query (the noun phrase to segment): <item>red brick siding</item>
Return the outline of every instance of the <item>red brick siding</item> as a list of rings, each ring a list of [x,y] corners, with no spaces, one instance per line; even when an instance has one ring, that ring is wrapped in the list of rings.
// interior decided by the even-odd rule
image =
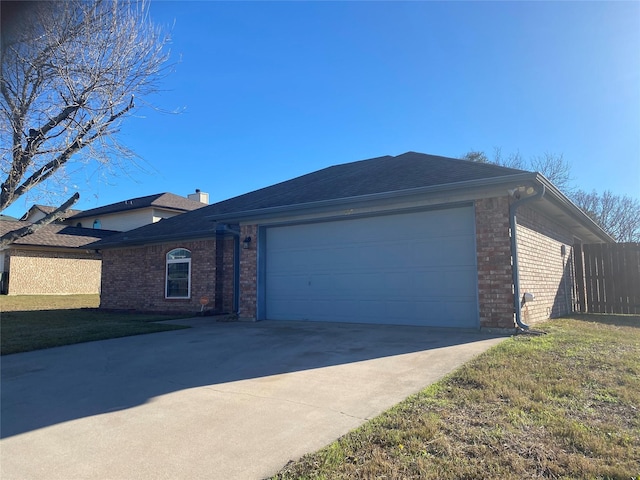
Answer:
[[[518,229],[517,233],[518,247],[520,288],[521,295],[528,291],[535,296],[534,301],[525,304],[522,310],[522,320],[527,324],[572,313],[572,295],[574,280],[572,254],[573,236],[567,229],[549,219],[542,214],[526,206],[518,208],[517,217]],[[564,244],[565,254],[561,255]]]
[[[252,240],[248,249],[240,248],[240,283],[239,306],[239,317],[247,319],[256,319],[257,313],[257,259],[258,229],[256,225],[241,225],[240,244],[249,235]]]
[[[224,238],[225,243],[223,255],[223,291],[222,304],[225,312],[233,312],[234,298],[234,258],[235,242],[233,238]]]
[[[201,297],[209,297],[209,308],[215,304],[216,239],[199,240],[176,242],[154,245],[104,250],[103,255],[101,308],[132,309],[142,311],[199,312],[201,307],[200,301]],[[185,248],[191,251],[191,295],[189,299],[165,299],[165,281],[166,253],[175,248]],[[233,307],[233,271],[232,266],[225,273],[225,283],[223,307],[225,312],[231,312]],[[233,238],[226,238],[222,240],[225,250],[225,266],[233,260]],[[226,277],[231,272],[230,279]]]
[[[480,328],[514,329],[515,325],[513,302],[513,287],[511,261],[511,253],[509,219],[509,200],[506,196],[486,199],[480,199],[475,202],[476,224],[476,237],[478,276],[478,293],[480,324]]]

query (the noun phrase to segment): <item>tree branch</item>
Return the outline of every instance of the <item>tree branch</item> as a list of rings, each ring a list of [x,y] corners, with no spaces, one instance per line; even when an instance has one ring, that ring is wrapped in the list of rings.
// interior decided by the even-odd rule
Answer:
[[[95,140],[100,137],[107,127],[134,107],[134,99],[133,94],[128,105],[118,112],[113,114],[97,128],[97,132],[88,138],[85,136],[95,127],[95,120],[93,119],[86,123],[75,139],[62,153],[35,172],[18,187],[14,189],[14,197],[18,198],[36,185],[44,181],[57,171],[58,168],[66,163],[76,152],[89,145]]]
[[[76,203],[79,198],[79,194],[77,192],[59,207],[55,210],[36,222],[13,231],[7,233],[0,238],[0,251],[4,249],[19,239],[26,236],[34,233],[43,227],[55,221],[64,216],[71,206]]]

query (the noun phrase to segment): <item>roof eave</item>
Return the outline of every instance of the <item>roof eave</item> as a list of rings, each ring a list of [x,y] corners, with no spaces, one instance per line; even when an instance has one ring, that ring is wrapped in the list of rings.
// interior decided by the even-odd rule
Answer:
[[[454,194],[472,191],[478,192],[505,189],[505,193],[515,185],[528,184],[534,186],[544,185],[546,190],[544,199],[556,208],[561,210],[575,220],[582,234],[587,234],[591,240],[597,240],[606,243],[616,242],[613,238],[576,205],[543,175],[537,172],[527,172],[510,175],[444,184],[397,191],[384,192],[380,193],[282,206],[264,208],[216,215],[205,217],[217,222],[245,222],[249,220],[259,220],[284,214],[299,213],[319,213],[342,205],[398,199],[414,196],[437,196],[444,193]]]
[[[212,238],[216,236],[215,223],[211,222],[214,229],[194,232],[181,232],[164,235],[155,236],[150,238],[144,237],[129,240],[125,238],[117,241],[100,245],[101,240],[90,244],[91,248],[102,250],[108,249],[134,247],[134,246],[162,244],[170,242],[208,238]]]
[[[545,176],[540,173],[535,173],[535,180],[538,184],[544,185],[546,192],[543,198],[552,203],[580,223],[584,229],[596,237],[604,243],[614,243],[617,241],[564,194],[549,180]]]
[[[306,213],[319,212],[346,204],[361,203],[398,199],[415,196],[437,195],[446,192],[453,193],[468,190],[494,189],[516,183],[530,182],[535,181],[535,173],[526,173],[451,183],[394,191],[326,200],[258,209],[215,215],[205,217],[217,222],[227,222],[231,221],[238,222],[254,219],[266,218],[285,213],[308,212]]]

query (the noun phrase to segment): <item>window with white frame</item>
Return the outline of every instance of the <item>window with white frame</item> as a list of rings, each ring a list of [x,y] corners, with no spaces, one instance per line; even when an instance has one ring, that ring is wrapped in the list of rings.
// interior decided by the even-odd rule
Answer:
[[[166,290],[165,294],[166,298],[190,298],[191,257],[191,253],[188,249],[178,248],[167,253],[166,258]]]

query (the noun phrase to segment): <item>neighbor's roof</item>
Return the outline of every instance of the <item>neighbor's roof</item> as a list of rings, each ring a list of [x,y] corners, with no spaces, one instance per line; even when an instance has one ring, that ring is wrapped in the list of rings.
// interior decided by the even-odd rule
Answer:
[[[35,204],[21,217],[20,221],[21,220],[26,220],[30,213],[34,210],[38,210],[42,212],[42,213],[46,215],[56,210],[59,207],[43,205]],[[82,212],[82,210],[70,209],[65,213],[65,218],[69,217]]]
[[[78,219],[88,217],[94,217],[102,215],[152,207],[177,211],[186,212],[195,210],[204,207],[206,204],[170,193],[160,193],[157,194],[131,199],[92,209],[82,211],[66,218],[71,219]]]
[[[25,236],[15,241],[12,245],[19,246],[31,246],[75,248],[82,247],[113,235],[118,232],[107,230],[83,228],[70,226],[61,224],[50,224],[39,228],[36,232]],[[31,225],[31,222],[17,221],[0,221],[0,236],[12,231],[17,230],[25,226]]]
[[[412,152],[396,156],[386,156],[333,166],[239,196],[190,212],[114,236],[100,242],[95,248],[102,248],[120,244],[153,242],[172,237],[192,238],[213,234],[215,230],[215,224],[211,217],[263,209],[349,198],[448,184],[503,177],[526,173],[525,171],[488,164]]]

